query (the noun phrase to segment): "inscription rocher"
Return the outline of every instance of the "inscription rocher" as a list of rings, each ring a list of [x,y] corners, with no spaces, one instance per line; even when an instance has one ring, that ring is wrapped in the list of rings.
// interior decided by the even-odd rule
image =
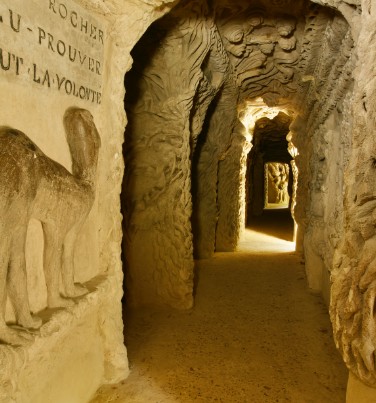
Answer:
[[[74,44],[68,40],[73,37],[69,34],[67,40],[61,30],[56,34],[37,22],[30,23],[30,19],[24,17],[19,10],[15,11],[10,8],[4,10],[0,8],[0,39],[2,35],[2,26],[18,38],[22,36],[22,41],[24,39],[41,52],[47,52],[48,58],[42,57],[40,61],[30,59],[29,55],[18,54],[18,51],[12,51],[10,43],[0,43],[0,70],[16,77],[26,77],[36,84],[97,104],[101,104],[101,90],[91,88],[90,82],[98,82],[98,80],[91,80],[89,76],[93,75],[101,81],[102,69],[102,61],[85,50],[92,47],[99,48],[104,48],[104,32],[76,9],[70,8],[68,3],[55,0],[46,0],[49,13],[54,15],[60,21],[65,21],[67,31],[73,31]],[[60,72],[42,65],[49,58],[58,62],[53,64],[60,66],[58,60],[63,60],[72,65],[74,71],[81,71],[84,78],[90,85],[81,84],[79,78],[70,78]]]
[[[56,0],[49,0],[49,10],[60,17],[64,20],[74,28],[93,39],[96,40],[103,45],[104,43],[104,35],[103,31],[90,22],[85,18],[81,16],[74,10],[67,7],[65,3],[60,2]]]

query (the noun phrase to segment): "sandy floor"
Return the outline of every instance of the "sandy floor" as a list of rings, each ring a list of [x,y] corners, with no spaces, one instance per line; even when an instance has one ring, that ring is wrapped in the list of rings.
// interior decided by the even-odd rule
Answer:
[[[116,402],[143,403],[186,403],[193,402],[256,403],[282,402],[305,403],[344,403],[347,372],[334,346],[327,309],[319,296],[312,294],[306,287],[304,267],[294,253],[291,238],[291,223],[285,219],[283,228],[275,225],[283,211],[271,210],[266,212],[268,227],[259,220],[253,223],[253,230],[247,230],[237,253],[218,253],[211,259],[197,262],[197,283],[195,308],[187,312],[179,312],[169,309],[144,309],[125,313],[126,343],[128,349],[131,371],[129,378],[119,384],[100,388],[92,403]]]

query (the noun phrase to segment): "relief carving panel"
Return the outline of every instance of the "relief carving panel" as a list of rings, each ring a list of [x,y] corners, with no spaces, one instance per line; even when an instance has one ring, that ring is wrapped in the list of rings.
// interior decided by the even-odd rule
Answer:
[[[74,270],[73,255],[76,238],[92,207],[95,196],[96,172],[99,148],[101,142],[91,114],[87,110],[76,108],[69,108],[64,115],[64,125],[72,159],[73,173],[68,172],[64,167],[47,157],[23,132],[7,127],[0,127],[0,160],[2,168],[0,174],[0,184],[1,188],[0,205],[2,213],[0,217],[0,310],[0,341],[12,344],[22,344],[32,337],[27,333],[18,331],[8,326],[5,321],[5,303],[7,294],[12,303],[17,324],[27,329],[37,329],[42,323],[41,319],[32,317],[30,313],[26,274],[25,246],[28,223],[32,217],[42,222],[44,236],[44,269],[47,288],[47,307],[66,307],[75,303],[68,298],[80,296],[88,292],[85,287],[74,282]],[[60,294],[60,275],[62,279],[64,299]]]

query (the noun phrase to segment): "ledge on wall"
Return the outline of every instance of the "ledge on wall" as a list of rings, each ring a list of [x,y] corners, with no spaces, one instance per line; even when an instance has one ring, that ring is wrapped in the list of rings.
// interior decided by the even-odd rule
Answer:
[[[85,284],[90,292],[84,297],[76,298],[74,306],[63,309],[49,309],[40,313],[44,323],[30,343],[24,346],[17,347],[6,345],[0,345],[0,403],[18,402],[22,403],[37,402],[71,403],[88,401],[105,379],[109,381],[106,371],[108,367],[106,349],[108,332],[104,331],[106,314],[104,311],[109,295],[113,295],[109,290],[112,283],[111,277],[99,276]],[[124,364],[121,378],[125,378],[129,372]]]

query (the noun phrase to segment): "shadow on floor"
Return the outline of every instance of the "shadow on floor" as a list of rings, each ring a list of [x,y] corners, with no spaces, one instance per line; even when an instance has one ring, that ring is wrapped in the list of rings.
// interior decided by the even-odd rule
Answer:
[[[281,209],[264,209],[261,216],[255,216],[249,217],[247,228],[251,229],[255,231],[281,239],[286,241],[293,242],[294,222],[292,218],[290,210],[287,208],[283,208]]]

